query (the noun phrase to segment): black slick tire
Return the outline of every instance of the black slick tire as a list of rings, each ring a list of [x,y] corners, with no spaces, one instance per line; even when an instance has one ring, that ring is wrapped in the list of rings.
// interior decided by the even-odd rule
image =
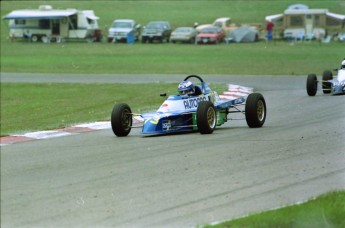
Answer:
[[[312,73],[313,74],[309,74],[307,78],[306,86],[307,94],[310,96],[315,96],[317,91],[317,79],[316,75]]]
[[[216,112],[215,108],[212,102],[208,101],[203,101],[199,103],[196,113],[197,126],[200,133],[203,134],[212,134],[216,126],[217,121]]]
[[[262,127],[265,121],[267,112],[265,99],[264,98],[262,94],[258,93],[251,93],[247,98],[245,106],[245,114],[247,125],[251,128],[257,128]]]
[[[119,137],[126,136],[130,133],[132,125],[132,113],[130,108],[127,104],[121,103],[114,105],[111,116],[111,126],[114,134]]]

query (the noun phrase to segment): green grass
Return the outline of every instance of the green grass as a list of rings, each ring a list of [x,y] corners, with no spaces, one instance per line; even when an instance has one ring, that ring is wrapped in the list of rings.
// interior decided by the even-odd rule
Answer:
[[[207,74],[296,75],[305,75],[311,72],[321,72],[325,69],[337,67],[345,51],[345,43],[333,42],[327,45],[316,42],[291,45],[287,42],[278,41],[268,45],[263,41],[252,44],[191,45],[185,44],[155,44],[151,45],[138,43],[134,45],[101,43],[71,42],[56,44],[29,43],[17,41],[12,44],[8,39],[8,29],[3,21],[1,37],[1,72],[59,73],[116,74]],[[294,1],[85,1],[49,1],[44,4],[51,4],[55,8],[70,8],[93,9],[100,18],[99,23],[106,36],[107,27],[115,18],[133,18],[144,25],[151,20],[169,20],[174,27],[192,25],[196,20],[200,23],[211,23],[216,17],[230,16],[234,22],[245,23],[258,23],[264,25],[264,16],[272,14],[281,13],[289,5],[295,3]],[[331,12],[340,13],[344,11],[345,7],[344,1],[300,1],[314,8],[328,8]],[[28,8],[36,8],[43,2],[19,1],[1,2],[1,16],[15,9]]]
[[[345,227],[345,191],[339,191],[326,194],[299,205],[295,205],[289,206],[279,209],[251,215],[246,217],[237,219],[212,226],[210,225],[205,226],[205,228],[244,228],[242,227],[251,228],[259,228],[274,227],[287,228],[296,227],[325,228],[323,227],[338,228]]]
[[[229,74],[237,75],[241,74],[260,75],[306,75],[311,72],[319,73],[326,69],[338,67],[345,51],[345,43],[339,43],[321,44],[317,42],[296,44],[292,46],[288,42],[278,41],[267,45],[265,42],[250,44],[193,45],[181,44],[138,44],[132,45],[120,44],[116,45],[105,43],[94,44],[82,43],[69,43],[48,45],[39,43],[34,44],[21,42],[5,43],[1,49],[1,72],[60,73],[97,74],[203,74]]]
[[[264,23],[265,16],[281,13],[289,6],[297,2],[294,0],[235,0],[146,0],[128,1],[104,0],[85,1],[1,1],[1,12],[2,16],[13,10],[26,8],[37,9],[39,5],[49,4],[58,9],[74,8],[81,9],[91,9],[95,11],[96,15],[100,17],[99,24],[101,28],[110,25],[113,20],[123,18],[133,18],[143,25],[145,25],[152,20],[170,20],[173,27],[193,25],[196,21],[201,24],[213,22],[216,17],[231,17],[234,23]],[[302,3],[307,5],[311,8],[325,8],[335,13],[343,13],[344,4],[342,0],[318,0],[314,1],[306,0],[302,0],[297,3]]]

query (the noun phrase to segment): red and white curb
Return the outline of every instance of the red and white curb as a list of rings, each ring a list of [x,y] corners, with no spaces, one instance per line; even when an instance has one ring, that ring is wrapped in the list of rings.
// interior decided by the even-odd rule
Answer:
[[[10,145],[12,144],[30,141],[36,140],[53,138],[66,136],[78,134],[86,132],[96,131],[97,130],[110,129],[111,125],[110,121],[100,121],[102,122],[98,122],[82,124],[64,128],[61,129],[31,132],[20,135],[15,134],[13,135],[2,137],[0,139],[0,146]]]

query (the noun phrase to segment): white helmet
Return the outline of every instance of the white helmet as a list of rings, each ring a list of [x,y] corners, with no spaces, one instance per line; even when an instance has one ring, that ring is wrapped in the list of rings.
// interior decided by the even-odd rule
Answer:
[[[341,68],[344,69],[345,69],[345,59],[344,59],[341,64]]]
[[[190,81],[183,81],[179,84],[178,89],[178,91],[181,96],[185,96],[185,97],[193,95],[195,92],[195,85]]]

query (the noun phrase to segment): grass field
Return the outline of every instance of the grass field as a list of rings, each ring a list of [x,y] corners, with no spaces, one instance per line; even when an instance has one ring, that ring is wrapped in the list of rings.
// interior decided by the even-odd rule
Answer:
[[[345,227],[345,221],[344,217],[345,213],[345,191],[338,192],[334,192],[326,194],[299,205],[290,206],[279,209],[256,214],[222,223],[213,226],[209,225],[205,226],[205,228],[240,228],[244,227],[253,228],[258,228],[277,227],[284,228],[299,227],[322,228],[328,227],[331,228],[338,228]]]
[[[309,43],[300,43],[292,45],[285,41],[278,41],[268,44],[263,41],[252,44],[190,45],[186,44],[155,44],[151,45],[138,43],[134,45],[101,43],[71,42],[59,44],[44,44],[40,43],[16,42],[11,43],[8,39],[8,29],[3,21],[1,37],[1,72],[38,72],[104,74],[146,74],[150,73],[161,74],[242,74],[261,75],[265,74],[274,75],[305,75],[310,72],[321,72],[325,69],[337,67],[345,51],[345,43],[333,42],[329,44],[323,44],[316,41]],[[296,1],[85,1],[50,1],[45,3],[57,8],[68,8],[93,9],[100,18],[99,24],[104,30],[105,36],[108,27],[115,18],[133,18],[143,25],[152,20],[169,20],[173,27],[184,26],[190,26],[197,20],[200,24],[211,23],[216,17],[230,16],[235,23],[259,23],[264,25],[264,16],[280,13]],[[27,1],[1,1],[1,12],[2,16],[16,9],[29,8],[36,8],[43,2]],[[343,1],[300,1],[314,8],[328,8],[331,12],[340,13],[345,11],[345,5]]]
[[[306,75],[311,72],[319,73],[326,69],[338,67],[345,51],[345,43],[320,44],[316,42],[310,43],[299,43],[292,46],[288,42],[278,41],[268,45],[264,42],[249,44],[194,45],[182,44],[140,44],[130,45],[122,44],[114,45],[106,43],[95,44],[79,43],[54,44],[48,45],[40,43],[32,44],[20,42],[12,43],[7,43],[1,47],[1,68],[3,72],[58,73],[113,74],[214,74],[240,75],[244,74],[255,75]]]

